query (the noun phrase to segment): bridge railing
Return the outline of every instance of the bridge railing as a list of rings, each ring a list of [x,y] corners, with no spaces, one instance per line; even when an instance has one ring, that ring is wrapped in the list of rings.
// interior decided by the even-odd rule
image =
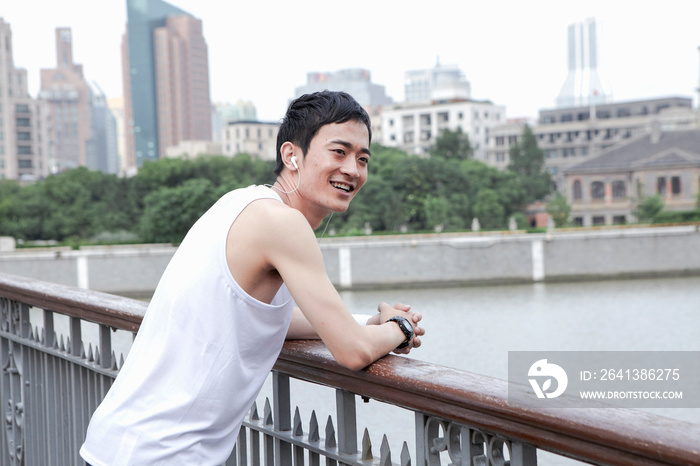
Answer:
[[[538,410],[509,406],[507,382],[476,374],[398,356],[387,356],[362,371],[350,371],[336,364],[320,341],[287,341],[272,373],[272,400],[266,399],[263,407],[253,406],[243,425],[236,448],[226,464],[313,465],[321,464],[382,465],[537,465],[538,450],[597,464],[700,464],[700,426],[623,408]],[[128,343],[138,329],[147,304],[134,300],[0,273],[0,352],[2,372],[0,390],[4,419],[0,443],[0,465],[82,465],[78,453],[92,412],[106,393],[121,366]],[[398,406],[414,413],[413,438],[405,441],[399,451],[391,451],[385,434],[380,445],[373,445],[366,429],[358,436],[356,398]],[[302,421],[297,408],[292,416],[291,378],[335,389],[335,415],[320,423],[313,411],[307,424]]]

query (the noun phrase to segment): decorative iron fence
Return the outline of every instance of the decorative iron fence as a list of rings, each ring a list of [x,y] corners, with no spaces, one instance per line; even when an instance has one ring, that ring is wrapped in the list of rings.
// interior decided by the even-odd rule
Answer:
[[[536,465],[538,449],[595,464],[700,464],[700,425],[676,421],[637,411],[618,408],[533,410],[508,406],[506,381],[402,357],[388,356],[361,371],[353,372],[338,365],[319,341],[287,341],[272,373],[273,393],[260,411],[254,404],[241,430],[236,447],[226,465],[315,465],[324,464],[375,465]],[[10,466],[82,465],[78,453],[90,416],[112,383],[124,359],[112,349],[117,329],[130,338],[138,329],[147,304],[134,300],[0,273],[0,361],[2,369],[0,396],[5,411],[0,448],[0,464]],[[404,441],[401,451],[392,451],[385,435],[378,448],[372,444],[367,429],[359,439],[355,401],[358,396],[393,405],[415,412],[414,451]],[[297,408],[292,416],[290,378],[334,388],[336,392],[336,414],[321,425],[313,411],[305,429]],[[93,335],[86,335],[88,326],[94,326]]]

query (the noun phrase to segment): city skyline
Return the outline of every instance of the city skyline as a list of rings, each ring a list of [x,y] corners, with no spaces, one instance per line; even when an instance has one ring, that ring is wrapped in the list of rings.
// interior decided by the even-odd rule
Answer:
[[[506,106],[507,117],[536,117],[539,109],[553,107],[567,74],[566,38],[568,25],[594,17],[600,24],[600,76],[610,87],[615,101],[670,96],[692,97],[696,105],[700,66],[700,30],[696,25],[700,5],[674,0],[666,1],[664,10],[631,2],[591,1],[564,7],[558,2],[541,0],[527,3],[506,1],[494,2],[471,9],[462,5],[463,14],[454,14],[454,2],[439,0],[426,9],[407,10],[404,4],[392,1],[377,3],[358,1],[341,11],[329,11],[328,3],[315,1],[238,5],[184,0],[172,0],[172,4],[203,21],[204,36],[210,51],[211,101],[251,100],[263,121],[279,120],[295,88],[305,83],[308,71],[335,71],[346,68],[366,68],[371,72],[372,82],[386,87],[387,94],[397,101],[403,100],[404,71],[433,67],[438,59],[444,64],[459,66],[471,85],[473,99],[490,99],[494,104]],[[95,3],[84,0],[57,2],[41,1],[7,3],[0,14],[12,26],[14,66],[27,69],[30,95],[36,97],[39,86],[39,69],[55,67],[53,36],[57,27],[71,27],[74,41],[74,62],[83,65],[86,79],[97,83],[109,97],[122,97],[120,43],[126,24],[126,3],[122,0]]]

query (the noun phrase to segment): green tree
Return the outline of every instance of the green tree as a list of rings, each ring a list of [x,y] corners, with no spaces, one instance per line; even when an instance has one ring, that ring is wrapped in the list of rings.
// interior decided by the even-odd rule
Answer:
[[[544,168],[545,161],[544,156],[544,152],[538,147],[535,135],[527,124],[524,128],[520,141],[511,146],[509,153],[510,159],[510,163],[508,167],[508,171],[513,172],[521,186],[521,197],[518,202],[521,210],[529,203],[545,198],[552,191],[552,182],[551,175]]]
[[[432,229],[439,228],[441,231],[447,223],[448,219],[448,201],[443,197],[439,197],[431,195],[428,195],[425,201],[424,210],[425,208],[426,223],[426,227]]]
[[[185,181],[182,185],[174,187],[165,187],[148,194],[144,200],[144,212],[140,219],[139,229],[141,238],[147,242],[159,242],[180,243],[188,231],[196,221],[215,201],[215,189],[211,181],[202,178]]]
[[[13,218],[16,207],[16,199],[20,191],[20,186],[16,181],[6,180],[0,180],[0,236],[15,236]]]
[[[442,130],[432,146],[429,150],[431,157],[441,158],[447,160],[464,160],[471,159],[473,155],[473,150],[468,135],[462,131],[462,127],[458,127],[454,130],[446,129]]]
[[[634,212],[639,223],[653,222],[658,215],[662,212],[665,206],[664,200],[662,196],[658,194],[643,198],[638,204],[635,212]]]
[[[557,193],[548,201],[546,208],[547,213],[553,218],[556,227],[563,227],[568,225],[570,211],[571,209],[565,197],[559,193]]]
[[[499,229],[504,227],[506,210],[502,203],[499,201],[497,193],[492,189],[482,189],[477,194],[473,209],[473,213],[474,217],[478,218],[480,224],[483,229]]]

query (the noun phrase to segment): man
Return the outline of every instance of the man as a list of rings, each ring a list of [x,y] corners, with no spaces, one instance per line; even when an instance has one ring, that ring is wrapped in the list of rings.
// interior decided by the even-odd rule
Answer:
[[[409,306],[380,304],[378,313],[359,325],[360,319],[351,315],[328,278],[314,230],[328,214],[344,211],[366,180],[370,155],[371,125],[366,113],[349,94],[326,91],[301,97],[290,104],[278,134],[277,179],[273,186],[253,186],[226,194],[192,226],[161,278],[124,366],[91,421],[81,455],[90,465],[219,465],[229,457],[243,419],[274,364],[285,338],[321,338],[339,364],[357,371],[394,350],[405,353],[420,345],[420,314],[411,312]]]

